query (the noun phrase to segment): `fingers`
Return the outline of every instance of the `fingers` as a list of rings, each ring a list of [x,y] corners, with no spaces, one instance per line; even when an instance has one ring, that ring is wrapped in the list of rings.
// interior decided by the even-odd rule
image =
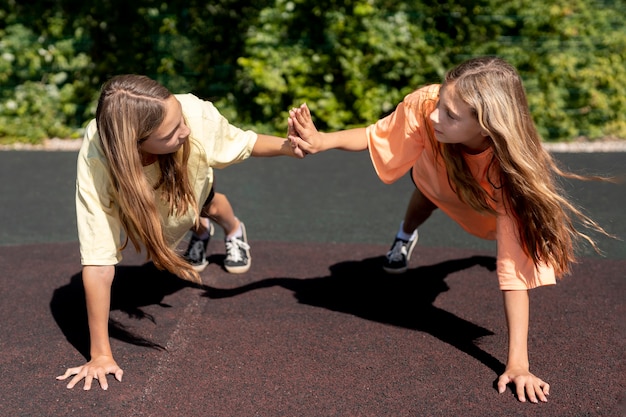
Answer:
[[[57,380],[64,380],[73,375],[75,375],[66,386],[68,389],[72,389],[75,385],[77,383],[81,380],[86,376],[86,372],[83,368],[85,367],[80,366],[82,367],[68,368],[64,374],[56,377]]]
[[[520,402],[524,402],[528,401],[532,403],[544,402],[548,401],[547,396],[549,395],[550,385],[538,378],[532,375],[524,377],[518,377],[512,378],[505,374],[500,377],[497,386],[499,394],[505,393],[508,383],[515,383],[515,394]]]
[[[525,402],[526,398],[532,403],[547,402],[546,392],[549,396],[549,385],[543,381],[537,378],[533,378],[533,379],[526,382],[526,384],[518,384],[517,389],[518,398],[521,402]]]
[[[88,375],[86,370],[83,369],[74,376],[70,381],[66,387],[69,389],[71,389],[79,382],[83,379],[85,379],[85,383],[84,388],[86,390],[90,389],[91,385],[91,381],[92,377]]]
[[[294,156],[299,159],[303,159],[308,153],[303,149],[299,146],[299,142],[300,138],[298,137],[296,133],[290,131],[289,133],[288,131],[287,139],[293,155]]]
[[[525,396],[526,387],[522,384],[517,384],[516,387],[516,394],[517,396],[519,401],[523,403],[526,402],[526,394]]]
[[[300,107],[296,108],[292,108],[289,112],[289,120],[294,130],[298,132],[302,130],[306,127],[306,122],[311,119],[311,115],[307,105],[303,103]]]
[[[295,132],[294,126],[294,122],[291,117],[288,117],[287,121],[288,123],[288,129],[287,133],[288,137],[294,134]],[[291,112],[290,110],[290,114],[291,116]]]
[[[506,376],[504,375],[499,378],[497,386],[498,388],[498,392],[501,394],[505,392],[506,390],[507,385],[511,382],[509,378]]]
[[[533,387],[533,391],[531,391],[532,394],[529,393],[529,401],[536,403],[539,401],[544,402],[548,401],[547,397],[549,394],[549,385],[543,381],[537,378],[537,383]]]
[[[82,367],[78,367],[74,368],[68,368],[64,374],[56,377],[57,380],[64,380],[68,378],[70,376],[78,373]]]
[[[303,140],[299,137],[295,136],[292,136],[289,138],[292,144],[292,147],[294,147],[294,150],[297,149],[301,150],[303,153],[303,157],[307,154],[309,154],[311,149],[310,144]]]
[[[82,366],[80,367],[72,368],[68,368],[64,374],[60,376],[57,376],[56,380],[64,380],[73,375],[75,375],[69,382],[66,387],[71,390],[79,381],[81,381],[84,377],[86,381],[85,386],[87,386],[87,372]],[[91,377],[89,380],[89,386],[90,388],[91,382]]]
[[[100,367],[90,369],[85,366],[80,366],[82,367],[68,368],[64,374],[56,377],[57,380],[64,380],[74,375],[66,387],[71,389],[82,380],[84,380],[84,384],[83,389],[87,391],[91,389],[94,380],[97,380],[103,390],[107,390],[109,386],[107,379],[107,374],[112,373],[116,380],[120,382],[122,381],[123,374],[123,370],[118,367],[113,368],[108,371],[104,368]]]
[[[85,384],[84,382],[83,390],[85,390],[86,391],[91,389],[92,382],[94,378],[95,377],[91,375],[87,375],[84,379],[85,379]],[[75,376],[75,380],[78,376],[78,374],[76,378]],[[68,386],[68,388],[72,388],[70,387]],[[77,380],[76,382],[78,382]]]
[[[306,127],[307,123],[311,123],[312,121],[311,114],[306,104],[303,104],[298,110],[296,113],[296,121],[298,122],[298,126],[302,127]]]
[[[300,124],[298,120],[297,119],[297,113],[298,109],[297,108],[293,108],[289,110],[288,125],[288,133],[290,133],[297,134],[298,126],[300,126]]]

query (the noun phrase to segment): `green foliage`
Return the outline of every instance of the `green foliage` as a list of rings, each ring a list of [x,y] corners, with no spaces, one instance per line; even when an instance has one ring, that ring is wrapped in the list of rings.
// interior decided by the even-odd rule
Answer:
[[[258,109],[250,108],[277,130],[286,128],[287,109],[304,101],[314,110],[321,128],[337,129],[360,125],[373,120],[392,110],[397,102],[417,85],[438,80],[443,67],[432,46],[424,40],[427,36],[423,31],[425,13],[421,11],[419,4],[410,5],[402,2],[393,10],[378,10],[371,1],[359,0],[346,4],[338,2],[298,1],[277,0],[273,6],[262,11],[257,25],[250,28],[246,38],[246,55],[238,60],[241,70],[238,87],[252,98]]]
[[[0,30],[0,83],[13,87],[0,89],[0,136],[4,142],[19,141],[37,142],[46,137],[72,137],[76,130],[67,123],[74,120],[78,107],[76,100],[76,92],[80,87],[84,80],[70,78],[73,73],[89,66],[90,62],[86,55],[75,53],[71,40],[64,40],[52,43],[44,36],[35,36],[32,30],[20,24],[15,24]]]
[[[470,57],[480,55],[500,55],[515,65],[525,81],[532,113],[545,140],[563,140],[584,136],[592,139],[607,136],[626,138],[626,115],[624,104],[626,93],[626,33],[624,29],[624,2],[591,2],[584,0],[556,0],[547,5],[536,0],[453,2],[415,2],[363,0],[345,1],[277,0],[273,6],[263,11],[258,25],[249,29],[246,40],[246,56],[239,59],[242,75],[239,82],[261,110],[260,114],[276,128],[284,127],[285,109],[304,101],[313,109],[319,128],[333,130],[371,123],[388,112],[410,91],[426,83],[439,82],[446,70]]]
[[[501,21],[506,28],[502,35],[489,44],[484,44],[476,52],[500,54],[517,67],[525,80],[529,101],[535,120],[543,135],[548,140],[569,139],[583,136],[592,139],[609,136],[626,138],[626,116],[624,105],[626,94],[626,34],[624,30],[623,2],[617,2],[610,8],[600,3],[592,4],[585,0],[552,1],[549,7],[531,0],[507,3],[500,15],[504,17]]]
[[[611,136],[626,138],[626,36],[623,0],[553,0],[547,3],[534,0],[413,1],[387,0],[231,0],[173,2],[150,0],[101,0],[97,2],[35,0],[27,4],[13,0],[0,0],[0,141],[39,141],[46,137],[76,135],[94,114],[99,88],[106,79],[119,73],[143,73],[158,80],[174,92],[192,92],[213,102],[234,124],[267,133],[285,135],[288,109],[307,101],[320,128],[332,130],[366,125],[389,113],[406,94],[424,84],[439,82],[448,69],[469,57],[488,54],[502,56],[516,66],[524,79],[533,115],[545,140],[567,140],[582,136],[593,138]]]

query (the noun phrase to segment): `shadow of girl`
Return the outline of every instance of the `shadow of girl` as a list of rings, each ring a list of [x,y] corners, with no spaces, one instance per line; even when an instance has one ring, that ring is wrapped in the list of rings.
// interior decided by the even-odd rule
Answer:
[[[486,329],[439,308],[433,304],[438,295],[448,290],[445,279],[449,274],[476,266],[481,266],[491,271],[495,271],[495,258],[484,256],[475,256],[467,258],[447,261],[432,265],[411,269],[402,275],[392,276],[381,271],[382,257],[369,258],[358,261],[341,262],[330,267],[331,276],[305,279],[287,278],[270,278],[232,289],[208,288],[204,296],[215,299],[235,296],[250,291],[275,286],[279,286],[292,291],[297,300],[301,303],[357,316],[369,320],[425,332],[477,359],[499,375],[504,369],[504,364],[494,357],[477,346],[475,340],[494,333]]]
[[[154,317],[144,312],[141,307],[152,305],[158,305],[166,309],[170,306],[162,302],[164,297],[180,290],[195,285],[171,274],[157,269],[149,262],[141,266],[117,266],[115,278],[111,290],[111,311],[118,310],[125,313],[130,317],[140,320],[147,319],[154,322]],[[68,341],[87,359],[89,358],[89,336],[84,288],[83,290],[81,272],[71,276],[70,283],[55,290],[50,303],[51,312],[57,324]],[[109,319],[109,333],[110,337],[135,345],[165,350],[163,346],[131,332],[120,322]]]

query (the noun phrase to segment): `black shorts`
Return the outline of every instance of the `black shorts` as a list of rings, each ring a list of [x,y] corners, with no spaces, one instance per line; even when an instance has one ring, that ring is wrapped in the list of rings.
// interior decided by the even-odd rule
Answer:
[[[213,199],[215,194],[214,188],[215,184],[213,184],[213,185],[208,196],[203,205],[200,211],[201,214],[205,212],[205,209],[208,213],[209,206]]]

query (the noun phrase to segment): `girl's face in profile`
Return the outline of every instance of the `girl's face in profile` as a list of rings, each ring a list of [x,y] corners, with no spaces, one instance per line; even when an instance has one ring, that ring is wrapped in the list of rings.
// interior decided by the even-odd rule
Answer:
[[[454,83],[442,87],[439,94],[439,100],[435,109],[430,116],[432,122],[436,138],[439,142],[446,143],[456,143],[464,145],[469,153],[480,153],[489,147],[490,143],[487,132],[481,127],[470,107],[456,95]]]
[[[143,154],[156,155],[170,154],[178,151],[188,138],[190,133],[190,129],[186,124],[182,112],[182,108],[180,103],[172,94],[165,102],[166,110],[166,114],[164,119],[160,126],[140,144],[140,150]]]

